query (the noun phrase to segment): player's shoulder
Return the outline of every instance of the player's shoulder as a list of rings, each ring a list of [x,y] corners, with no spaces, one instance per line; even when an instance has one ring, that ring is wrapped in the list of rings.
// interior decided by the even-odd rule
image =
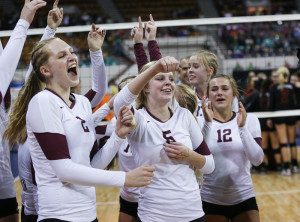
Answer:
[[[47,90],[44,90],[38,93],[34,96],[33,97],[30,101],[30,105],[33,106],[39,104],[47,104],[54,100],[54,97],[51,92]]]
[[[255,122],[252,121],[258,121],[258,118],[255,114],[251,113],[247,113],[247,120],[250,124]]]

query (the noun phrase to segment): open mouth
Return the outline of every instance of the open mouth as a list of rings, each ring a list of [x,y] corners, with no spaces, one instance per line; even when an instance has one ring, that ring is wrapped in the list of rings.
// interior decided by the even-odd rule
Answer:
[[[68,73],[74,76],[77,76],[78,75],[76,66],[74,66],[68,69]]]
[[[215,100],[218,102],[221,102],[226,100],[224,98],[220,98]]]

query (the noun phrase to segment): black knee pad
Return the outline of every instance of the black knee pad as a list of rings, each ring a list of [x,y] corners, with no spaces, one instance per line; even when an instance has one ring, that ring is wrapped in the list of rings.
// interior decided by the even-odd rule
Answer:
[[[281,147],[277,147],[279,148],[273,149],[273,153],[276,154],[281,154]]]
[[[280,142],[280,148],[287,147],[288,149],[289,145],[288,143],[281,144]]]
[[[295,141],[294,143],[290,143],[290,147],[296,147]]]

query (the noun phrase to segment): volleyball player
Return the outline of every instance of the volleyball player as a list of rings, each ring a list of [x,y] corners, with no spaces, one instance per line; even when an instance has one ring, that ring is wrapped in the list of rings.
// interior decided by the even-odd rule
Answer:
[[[292,158],[292,171],[297,174],[298,170],[297,151],[295,143],[295,127],[296,117],[279,117],[272,120],[268,120],[267,124],[271,127],[274,123],[279,139],[282,157],[284,164],[282,174],[286,176],[291,176],[290,161]],[[289,78],[289,70],[285,67],[281,67],[276,71],[279,76],[279,82],[273,86],[270,90],[270,97],[269,110],[273,111],[282,110],[290,110],[295,109],[297,104],[294,86],[288,82]],[[289,155],[289,147],[291,150],[291,159]]]
[[[261,128],[262,140],[262,147],[265,153],[269,145],[269,139],[270,141],[273,152],[276,165],[276,170],[279,174],[282,171],[281,156],[278,137],[274,125],[270,128],[267,124],[267,118],[259,118]],[[268,111],[269,107],[269,103],[270,95],[269,91],[270,89],[270,85],[272,84],[271,80],[268,78],[264,80],[262,80],[260,91],[260,99],[259,103],[260,111]],[[267,156],[265,155],[263,163],[258,167],[258,171],[263,174],[267,172],[266,162]]]
[[[78,85],[78,60],[71,47],[62,40],[55,38],[50,38],[39,43],[34,50],[31,57],[33,72],[27,82],[24,94],[28,95],[26,103],[31,99],[27,110],[26,124],[31,156],[35,170],[38,188],[39,220],[46,220],[53,218],[65,221],[96,221],[96,214],[95,191],[93,186],[121,186],[125,185],[132,186],[141,186],[149,184],[152,176],[153,167],[144,166],[128,173],[120,172],[107,172],[90,167],[102,168],[104,162],[110,161],[107,156],[97,152],[90,163],[90,154],[95,143],[95,127],[99,121],[95,121],[98,113],[92,114],[90,103],[85,97],[70,93],[70,88]],[[107,148],[111,147],[114,151],[118,149],[122,142],[122,137],[131,130],[127,123],[132,120],[131,114],[123,107],[118,118],[116,130],[107,144]],[[27,90],[37,85],[40,81],[46,84],[46,89],[33,97]]]
[[[257,117],[252,114],[247,114],[241,102],[238,115],[232,111],[232,101],[234,97],[238,97],[238,91],[236,83],[233,78],[227,75],[219,74],[212,77],[209,83],[207,91],[208,97],[211,102],[207,107],[204,98],[202,104],[205,118],[204,131],[205,138],[215,160],[215,169],[213,173],[208,175],[203,175],[203,184],[201,188],[201,195],[203,202],[203,207],[205,214],[205,218],[207,222],[227,222],[228,220],[236,222],[256,222],[260,221],[259,214],[250,173],[250,163],[256,166],[262,162],[264,154],[261,145],[261,135],[259,122]]]
[[[156,62],[152,62],[146,70],[138,76],[122,89],[115,99],[114,106],[116,113],[122,105],[129,105],[134,101],[138,94],[136,109],[132,108],[133,109],[137,124],[135,128],[127,137],[128,142],[131,147],[134,157],[138,165],[147,164],[153,165],[156,169],[153,179],[150,185],[140,190],[140,196],[138,202],[138,216],[141,221],[203,221],[203,213],[201,205],[201,199],[198,186],[194,172],[191,166],[199,168],[205,173],[211,173],[214,168],[214,162],[210,153],[202,136],[200,128],[193,116],[188,110],[178,107],[172,111],[169,107],[169,103],[172,99],[174,92],[174,77],[172,71],[178,70],[178,61],[171,57],[165,57]]]
[[[41,0],[25,0],[25,3],[21,13],[20,18],[7,44],[0,57],[0,73],[1,78],[0,85],[0,130],[1,134],[0,139],[0,221],[18,221],[18,208],[14,186],[14,179],[11,171],[10,160],[10,150],[7,141],[2,140],[2,136],[7,125],[8,116],[7,116],[3,98],[7,91],[16,69],[26,38],[28,28],[34,17],[36,10],[46,5],[46,2]]]
[[[21,221],[36,221],[37,219],[38,206],[37,199],[37,190],[34,176],[34,172],[29,151],[28,143],[25,141],[27,137],[25,128],[21,128],[18,126],[20,117],[28,108],[21,105],[24,98],[21,96],[16,99],[15,106],[12,111],[10,124],[4,134],[4,138],[8,138],[11,147],[15,142],[19,142],[18,161],[19,175],[22,188],[22,208]],[[89,45],[93,71],[92,75],[93,84],[92,88],[85,96],[91,101],[92,107],[97,105],[102,98],[107,88],[106,75],[103,58],[101,50],[105,35],[105,30],[102,31],[94,25],[92,25],[92,29],[88,36],[88,45]],[[53,37],[57,28],[61,23],[63,16],[63,9],[57,7],[59,0],[56,0],[53,5],[53,9],[49,11],[47,21],[47,26],[41,40]],[[31,63],[25,78],[26,82],[32,70],[32,66]]]
[[[207,85],[212,76],[216,75],[218,71],[219,65],[217,56],[213,52],[205,50],[200,50],[192,55],[189,60],[189,66],[188,75],[190,83],[194,88],[197,96],[198,102],[198,106],[195,115],[197,117],[198,121],[202,129],[204,121],[202,109],[202,99],[204,95],[207,99]],[[233,111],[238,112],[238,100],[235,98],[233,101],[232,107]],[[206,99],[206,104],[208,101]]]

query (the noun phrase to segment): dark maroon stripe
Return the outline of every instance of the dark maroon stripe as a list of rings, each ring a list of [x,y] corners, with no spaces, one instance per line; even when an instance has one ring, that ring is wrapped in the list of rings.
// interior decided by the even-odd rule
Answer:
[[[89,101],[91,102],[92,101],[96,94],[96,92],[91,89],[84,95],[87,99],[88,98]]]
[[[8,89],[4,97],[4,101],[5,109],[8,110],[10,108],[11,104],[11,96],[10,87],[8,87]]]
[[[100,135],[104,135],[105,134],[107,129],[107,125],[102,125],[98,126],[95,128],[96,132],[96,134]]]
[[[0,105],[2,102],[2,98],[3,100],[2,94],[0,91]]]
[[[202,143],[200,145],[196,150],[195,148],[195,152],[196,152],[202,155],[210,155],[211,153],[209,149],[205,140],[203,139]]]
[[[165,123],[163,121],[156,117],[146,108],[146,110],[151,117],[156,120],[162,123]],[[168,106],[168,109],[170,113],[170,119],[173,115],[173,112]],[[166,123],[169,119],[166,121],[165,121]]]
[[[234,112],[232,112],[233,114],[231,118],[227,121],[223,122],[214,118],[215,121],[222,123],[226,123],[232,120],[236,117],[236,113]]]
[[[37,140],[41,148],[45,155],[48,160],[68,159],[71,159],[69,152],[66,136],[61,134],[53,133],[34,133]]]
[[[93,146],[93,147],[90,154],[90,160],[91,162],[94,156],[98,151],[99,149],[98,148],[98,144],[96,139]]]
[[[132,109],[130,109],[133,115],[134,115],[135,112],[133,107],[130,108]]]
[[[32,161],[31,162],[31,169],[32,179],[32,183],[36,186],[37,186],[35,178],[35,172]]]
[[[262,146],[262,138],[258,137],[259,138],[254,138],[257,143],[261,148]]]
[[[72,103],[70,107],[68,105],[61,97],[60,95],[59,95],[54,91],[50,89],[46,88],[44,89],[47,90],[51,92],[57,96],[71,109],[75,106],[76,100],[75,96],[71,93],[70,96],[71,94],[73,101],[72,99]]]

